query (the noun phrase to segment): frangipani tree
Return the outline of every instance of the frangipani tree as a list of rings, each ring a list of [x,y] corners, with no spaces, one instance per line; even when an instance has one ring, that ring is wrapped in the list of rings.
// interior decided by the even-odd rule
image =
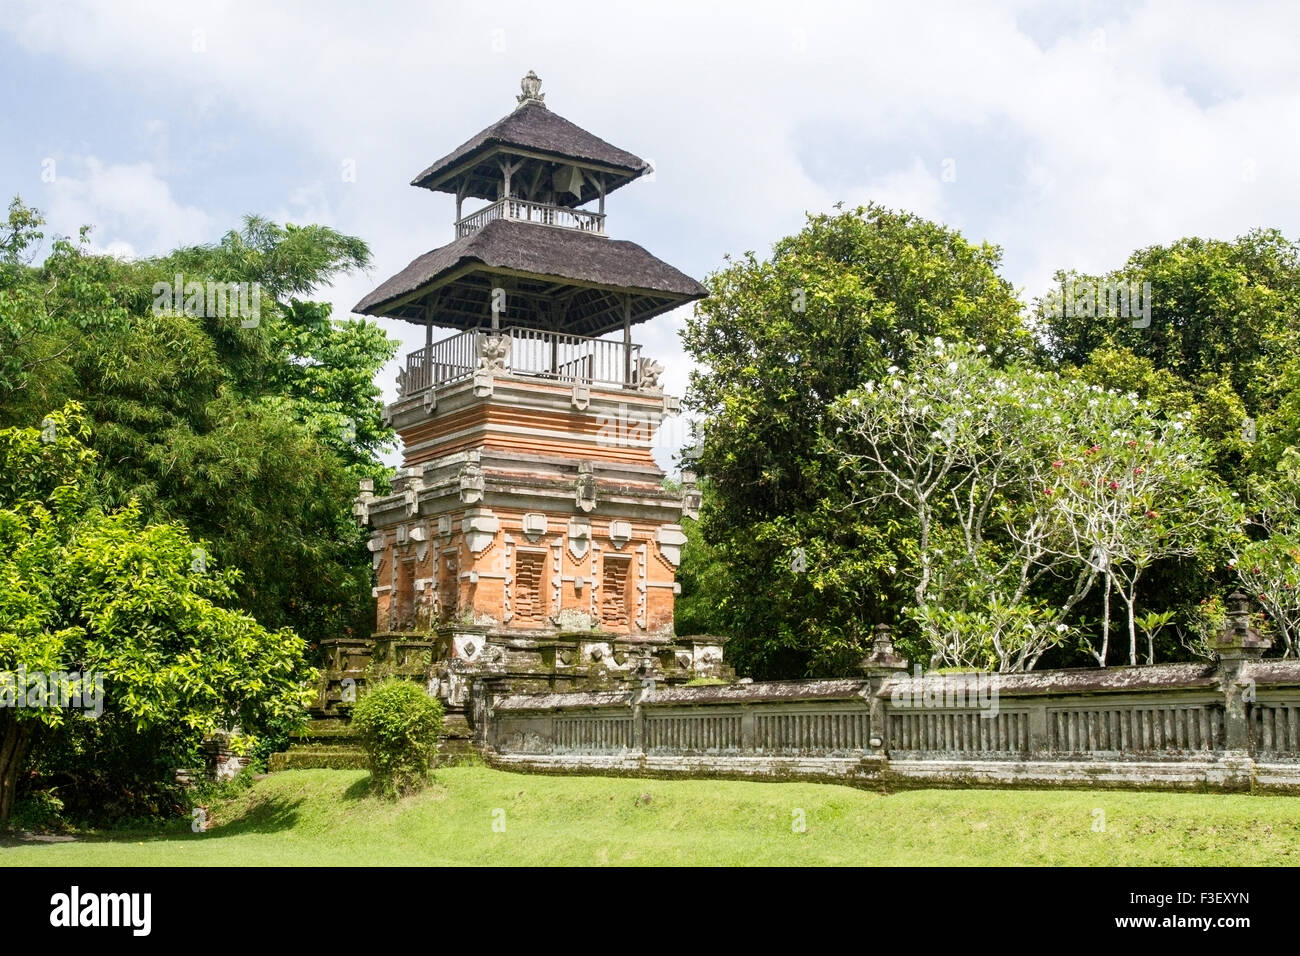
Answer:
[[[1053,527],[1048,541],[1063,557],[1091,568],[1100,576],[1103,585],[1101,631],[1088,645],[1099,665],[1106,666],[1111,648],[1112,591],[1125,607],[1129,664],[1138,664],[1138,601],[1141,578],[1158,560],[1221,552],[1243,521],[1239,506],[1208,469],[1204,444],[1189,430],[1185,413],[1167,419],[1133,396],[1090,386],[1085,394],[1077,394],[1068,434],[1075,444],[1063,442],[1049,472],[1039,474]],[[1147,663],[1154,663],[1153,631],[1148,630]]]
[[[838,428],[833,443],[857,509],[892,501],[913,514],[919,530],[912,579],[915,602],[912,612],[932,646],[933,663],[992,666],[1004,671],[1030,669],[1049,647],[1078,638],[1077,609],[1100,581],[1105,616],[1100,633],[1088,646],[1103,665],[1109,651],[1109,599],[1115,586],[1129,611],[1130,661],[1136,662],[1136,619],[1139,583],[1151,563],[1205,547],[1237,522],[1230,498],[1203,469],[1200,449],[1179,420],[1167,420],[1132,396],[1107,391],[1045,371],[998,367],[980,348],[934,340],[906,373],[892,368],[887,378],[844,397],[833,409]]]
[[[914,614],[931,643],[933,664],[995,665],[1001,670],[1025,670],[1070,631],[1064,619],[1087,594],[1096,575],[1085,569],[1075,571],[1047,538],[1053,525],[1042,504],[1033,500],[1032,464],[1051,450],[1062,421],[1055,380],[1041,371],[999,370],[980,347],[935,339],[919,353],[908,373],[891,367],[886,378],[847,396],[833,409],[838,429],[833,443],[857,508],[871,507],[890,499],[912,513],[918,526],[913,582]],[[1074,573],[1070,595],[1062,607],[1050,609],[1030,596],[1042,579]]]
[[[1233,564],[1244,589],[1257,598],[1280,636],[1285,657],[1300,654],[1300,451],[1292,446],[1282,452],[1276,468],[1259,479],[1252,490],[1255,507],[1254,524],[1263,537],[1243,543],[1234,555]]]

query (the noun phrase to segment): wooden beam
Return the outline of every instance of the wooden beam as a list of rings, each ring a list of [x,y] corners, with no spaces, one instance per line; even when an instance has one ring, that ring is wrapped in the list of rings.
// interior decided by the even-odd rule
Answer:
[[[531,201],[536,201],[536,197],[542,176],[546,169],[545,163],[539,162],[531,184],[529,188],[528,199]]]
[[[497,146],[477,155],[472,154],[434,180],[420,187],[437,191],[451,191],[438,188],[444,184],[481,165],[488,164],[501,155],[510,155],[540,160],[553,163],[563,163],[577,166],[585,171],[604,172],[616,179],[622,179],[630,182],[638,176],[635,171],[587,160],[578,160],[558,154],[507,146]]]

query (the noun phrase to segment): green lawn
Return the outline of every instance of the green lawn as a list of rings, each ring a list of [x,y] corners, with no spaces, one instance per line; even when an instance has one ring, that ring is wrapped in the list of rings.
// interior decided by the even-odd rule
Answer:
[[[394,805],[367,796],[364,771],[292,771],[273,775],[216,808],[208,832],[118,833],[63,843],[7,844],[0,851],[0,865],[137,865],[786,864],[1206,864],[1239,865],[1300,864],[1300,797],[1065,791],[922,790],[885,794],[832,785],[522,775],[468,766],[440,769],[430,790]],[[1097,809],[1105,812],[1105,832],[1094,831]],[[806,832],[795,832],[798,810],[804,815]]]

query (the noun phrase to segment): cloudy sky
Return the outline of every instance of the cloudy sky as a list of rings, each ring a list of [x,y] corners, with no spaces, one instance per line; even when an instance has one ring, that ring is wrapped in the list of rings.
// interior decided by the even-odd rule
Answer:
[[[52,232],[68,234],[91,222],[96,246],[125,255],[159,254],[181,243],[214,242],[246,213],[329,225],[367,240],[375,254],[372,272],[344,277],[326,292],[341,316],[365,293],[417,255],[452,239],[453,198],[408,186],[413,174],[513,108],[521,74],[536,70],[552,110],[656,165],[655,178],[625,187],[608,200],[609,228],[700,279],[719,266],[726,252],[767,251],[774,240],[799,228],[805,212],[873,200],[935,218],[1004,248],[1005,273],[1027,298],[1043,292],[1057,267],[1100,270],[1115,266],[1134,248],[1191,234],[1230,238],[1259,225],[1300,236],[1300,71],[1297,66],[1300,6],[1284,3],[771,3],[383,2],[0,0],[0,184],[45,212]],[[688,367],[676,337],[682,316],[675,314],[640,328],[637,339],[668,366],[667,385],[681,394]],[[387,322],[411,349],[423,344],[420,328]],[[381,383],[391,398],[395,364]]]

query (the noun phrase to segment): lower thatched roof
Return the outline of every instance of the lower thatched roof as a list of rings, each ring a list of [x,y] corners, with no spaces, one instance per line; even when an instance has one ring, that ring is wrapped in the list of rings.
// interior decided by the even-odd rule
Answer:
[[[491,323],[491,289],[501,287],[507,289],[508,313],[502,318],[511,323],[534,325],[585,335],[599,335],[622,326],[624,307],[629,304],[634,324],[707,294],[703,285],[634,244],[579,231],[503,219],[421,256],[361,300],[352,310],[357,313],[395,318],[453,328],[478,328]]]

